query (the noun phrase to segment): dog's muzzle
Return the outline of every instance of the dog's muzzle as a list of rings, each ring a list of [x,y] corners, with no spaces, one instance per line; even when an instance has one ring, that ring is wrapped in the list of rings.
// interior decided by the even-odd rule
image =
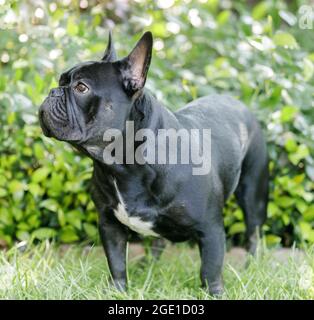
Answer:
[[[52,136],[53,129],[60,129],[68,124],[68,117],[66,107],[66,96],[64,87],[57,88],[51,89],[50,93],[41,106],[39,110],[39,118],[41,126],[45,135],[48,136]]]
[[[50,93],[41,106],[39,110],[39,120],[44,134],[49,137],[53,137],[59,140],[71,142],[75,142],[83,140],[82,125],[82,120],[78,119],[78,114],[76,114],[75,101],[68,91],[68,87],[59,87],[57,88],[51,89]]]

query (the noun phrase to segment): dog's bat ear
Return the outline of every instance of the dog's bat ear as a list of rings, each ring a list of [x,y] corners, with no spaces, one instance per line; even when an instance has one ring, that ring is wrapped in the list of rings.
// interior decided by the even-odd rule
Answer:
[[[110,29],[109,32],[108,44],[105,52],[104,55],[101,60],[105,62],[115,62],[113,61],[117,60],[117,56],[115,50],[112,37],[112,32]]]
[[[133,94],[144,87],[146,80],[147,75],[151,60],[153,43],[153,38],[151,32],[146,32],[141,38],[128,56],[122,60],[118,61],[119,66],[122,76],[124,85],[127,91]]]

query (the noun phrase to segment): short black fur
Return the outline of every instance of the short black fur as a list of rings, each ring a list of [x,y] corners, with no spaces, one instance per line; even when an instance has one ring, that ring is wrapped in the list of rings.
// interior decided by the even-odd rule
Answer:
[[[260,127],[255,118],[243,104],[226,95],[213,95],[197,99],[175,113],[170,112],[144,88],[152,51],[152,34],[146,32],[127,58],[117,60],[111,36],[108,47],[101,61],[79,64],[63,74],[60,79],[59,88],[52,90],[40,108],[39,115],[41,125],[45,135],[71,143],[76,148],[93,159],[94,167],[92,182],[92,197],[100,216],[99,227],[101,237],[106,253],[113,282],[118,289],[126,289],[126,245],[132,230],[118,219],[116,213],[124,206],[129,218],[135,217],[151,224],[152,232],[161,237],[175,242],[193,239],[199,244],[201,259],[201,282],[213,294],[220,294],[223,288],[221,275],[225,246],[225,239],[222,212],[226,200],[234,193],[244,213],[249,250],[253,253],[256,248],[257,233],[266,219],[268,195],[268,163],[266,146]],[[206,160],[211,161],[211,171],[205,175],[192,175],[192,164],[105,164],[102,151],[108,144],[103,138],[104,131],[112,128],[121,130],[126,135],[126,121],[134,120],[135,132],[143,128],[150,128],[156,135],[159,129],[211,129],[211,158]],[[124,159],[130,150],[124,145]],[[162,246],[158,243],[159,255]]]

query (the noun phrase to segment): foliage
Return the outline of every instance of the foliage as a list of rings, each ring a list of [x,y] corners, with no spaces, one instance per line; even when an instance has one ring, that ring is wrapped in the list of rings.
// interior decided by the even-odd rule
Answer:
[[[194,98],[214,92],[228,91],[246,103],[258,117],[264,127],[268,142],[272,180],[268,222],[265,228],[268,243],[290,245],[293,241],[314,243],[314,206],[313,202],[314,174],[313,78],[314,64],[313,34],[300,28],[298,8],[302,3],[296,1],[289,8],[285,1],[261,1],[250,7],[246,1],[220,2],[216,0],[202,1],[138,1],[123,5],[119,2],[103,1],[91,1],[21,2],[6,0],[0,7],[0,104],[1,110],[0,153],[0,237],[5,245],[11,245],[14,240],[55,238],[61,242],[71,242],[87,238],[93,240],[97,237],[96,221],[97,215],[87,192],[91,169],[91,161],[75,153],[68,145],[44,138],[38,125],[37,114],[38,107],[52,87],[56,86],[59,74],[80,61],[99,59],[106,45],[108,27],[115,25],[114,36],[117,50],[121,57],[126,54],[144,30],[151,30],[155,38],[154,53],[147,86],[162,101],[173,111]],[[232,199],[225,213],[226,232],[233,243],[242,243],[243,215]]]

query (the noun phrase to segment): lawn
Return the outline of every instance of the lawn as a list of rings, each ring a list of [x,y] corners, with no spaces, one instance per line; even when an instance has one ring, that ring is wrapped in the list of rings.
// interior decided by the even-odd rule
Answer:
[[[148,260],[143,264],[143,249],[137,245],[130,245],[129,250],[129,261],[128,265],[129,287],[128,293],[120,293],[108,286],[108,270],[104,253],[100,247],[72,246],[66,246],[58,247],[47,242],[40,245],[25,249],[16,246],[9,250],[0,252],[0,299],[7,299],[212,299],[209,295],[199,287],[199,261],[197,248],[191,248],[184,244],[174,246],[168,245],[158,262]],[[313,275],[314,257],[314,248],[308,248],[305,253],[295,249],[286,249],[275,250],[259,249],[258,257],[247,260],[244,250],[237,248],[228,252],[225,261],[224,276],[225,288],[224,299],[314,299],[314,279]]]

